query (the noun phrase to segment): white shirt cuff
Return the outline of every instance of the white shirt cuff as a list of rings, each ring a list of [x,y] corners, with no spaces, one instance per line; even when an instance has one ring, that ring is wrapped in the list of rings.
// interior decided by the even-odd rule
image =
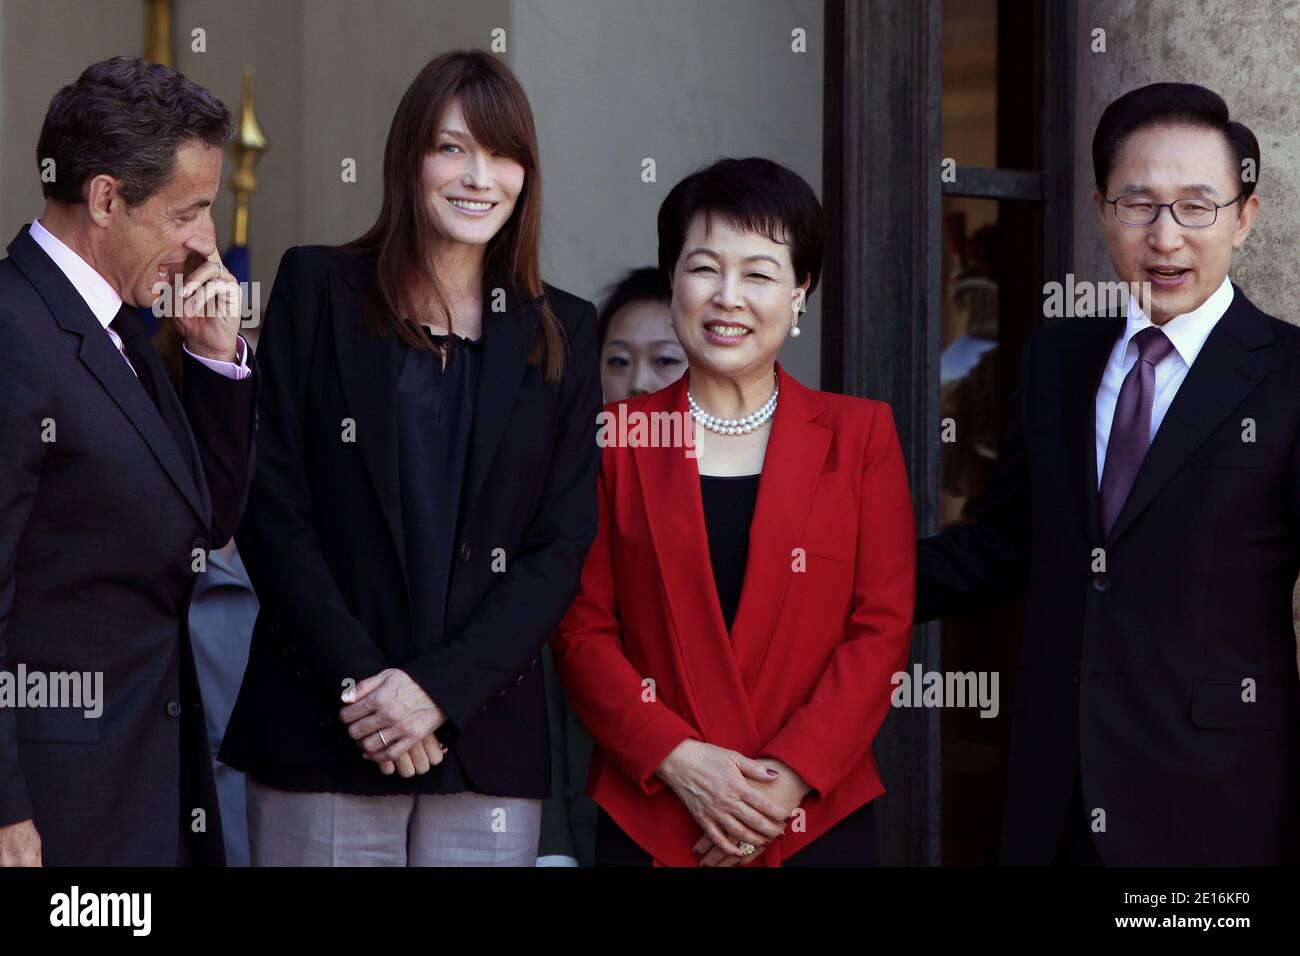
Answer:
[[[538,857],[536,866],[541,867],[578,867],[579,863],[575,858],[564,855],[547,855]]]
[[[208,359],[197,355],[188,349],[188,345],[183,345],[184,351],[193,358],[215,372],[227,378],[235,380],[242,380],[251,375],[251,370],[247,364],[248,347],[242,336],[237,336],[237,343],[236,347],[238,363],[234,363]]]

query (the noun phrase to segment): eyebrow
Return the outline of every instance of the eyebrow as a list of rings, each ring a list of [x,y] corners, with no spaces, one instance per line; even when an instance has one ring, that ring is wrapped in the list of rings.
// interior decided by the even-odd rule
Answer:
[[[180,214],[201,209],[206,208],[212,205],[211,201],[206,199],[199,199],[175,210],[175,214]]]
[[[1186,193],[1190,192],[1213,196],[1219,195],[1219,191],[1209,184],[1198,183],[1185,185],[1179,188],[1180,193]],[[1121,194],[1141,193],[1147,194],[1155,192],[1151,187],[1141,184],[1134,184],[1130,183],[1121,188]]]
[[[446,128],[438,130],[440,134],[461,138],[472,138],[468,132],[463,130]]]
[[[757,254],[744,258],[743,262],[750,262],[760,260],[769,262],[779,270],[781,267],[781,263],[773,257],[763,254]],[[705,247],[696,247],[685,254],[688,256],[696,254],[705,254],[715,258],[720,258],[717,253],[712,250]]]
[[[680,342],[675,339],[660,339],[647,343],[653,346],[660,346],[667,345],[680,347]],[[623,340],[617,339],[612,339],[605,342],[606,346],[615,345],[630,348],[631,344]]]

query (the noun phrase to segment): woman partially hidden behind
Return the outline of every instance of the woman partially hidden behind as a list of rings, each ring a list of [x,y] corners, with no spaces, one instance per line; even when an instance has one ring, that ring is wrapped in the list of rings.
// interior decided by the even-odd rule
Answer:
[[[256,477],[238,542],[262,604],[243,685],[220,757],[248,774],[249,833],[253,865],[534,865],[549,762],[540,649],[576,593],[581,566],[596,529],[594,420],[601,404],[593,305],[542,283],[538,271],[540,201],[537,143],[529,104],[513,75],[493,56],[474,52],[441,55],[418,75],[398,106],[385,149],[383,206],[375,226],[347,248],[302,247],[286,253],[269,302],[258,360],[263,369]]]
[[[884,791],[870,747],[890,705],[891,678],[907,661],[914,599],[915,529],[905,470],[890,408],[879,402],[814,391],[799,384],[775,360],[784,341],[797,333],[800,304],[816,285],[822,257],[822,211],[810,187],[793,172],[765,159],[725,160],[685,179],[670,192],[659,213],[659,266],[672,281],[671,318],[689,364],[686,376],[658,392],[625,402],[630,435],[637,414],[662,422],[664,413],[696,421],[694,449],[617,440],[604,448],[598,483],[600,526],[582,574],[581,592],[551,641],[558,671],[575,709],[596,740],[590,790],[598,805],[596,865],[873,865],[876,847],[871,802]]]

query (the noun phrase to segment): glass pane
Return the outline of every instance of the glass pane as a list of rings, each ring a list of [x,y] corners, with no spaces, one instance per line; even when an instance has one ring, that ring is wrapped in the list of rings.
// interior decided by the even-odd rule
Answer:
[[[944,0],[942,7],[942,68],[941,137],[943,156],[954,158],[960,166],[996,167],[997,163],[997,82],[998,49],[997,40],[997,0]]]
[[[951,440],[940,441],[940,529],[965,522],[995,473],[1023,344],[1043,310],[1032,277],[1041,274],[1041,207],[1017,202],[946,197],[943,206],[944,227],[940,375],[941,419],[952,424]],[[996,863],[1001,824],[1001,810],[1023,605],[1018,601],[989,612],[945,620],[942,625],[942,671],[999,673],[999,712],[995,718],[981,717],[978,707],[948,708],[941,712],[943,864]]]
[[[1020,169],[1037,168],[1040,159],[1036,133],[1041,108],[1041,79],[1034,51],[1040,46],[1038,5],[1018,0],[942,0],[942,66],[941,133],[942,154],[962,166]]]

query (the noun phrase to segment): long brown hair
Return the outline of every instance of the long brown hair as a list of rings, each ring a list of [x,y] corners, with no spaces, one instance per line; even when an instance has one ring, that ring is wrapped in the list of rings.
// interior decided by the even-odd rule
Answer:
[[[506,224],[487,244],[483,273],[511,280],[518,295],[534,298],[544,295],[538,252],[541,215],[541,187],[537,139],[531,109],[525,93],[513,73],[495,57],[480,50],[447,51],[424,66],[402,97],[390,127],[383,161],[383,203],[375,224],[363,235],[346,246],[378,255],[374,278],[379,308],[367,311],[366,321],[378,335],[393,331],[414,348],[433,348],[429,340],[422,334],[409,280],[412,274],[423,275],[451,330],[451,312],[446,293],[433,265],[433,252],[442,236],[425,205],[421,184],[423,159],[435,146],[439,121],[454,99],[458,99],[470,132],[478,142],[520,163],[526,171],[522,191]],[[563,328],[545,300],[541,301],[541,320],[530,360],[540,362],[546,382],[557,382],[563,374],[565,349]]]

